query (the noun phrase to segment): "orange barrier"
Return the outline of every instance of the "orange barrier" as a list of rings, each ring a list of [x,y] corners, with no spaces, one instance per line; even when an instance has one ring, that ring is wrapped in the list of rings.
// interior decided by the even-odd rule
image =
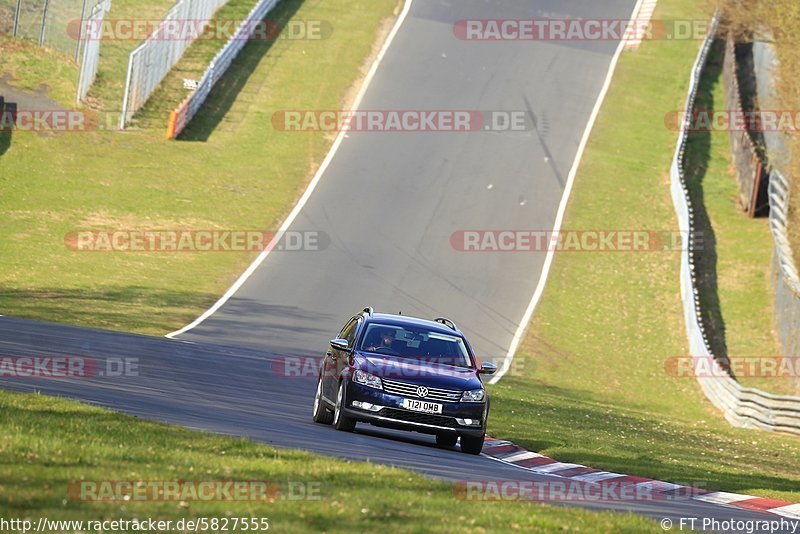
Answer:
[[[188,97],[185,98],[178,107],[173,110],[169,115],[166,134],[166,139],[173,139],[177,137],[185,127],[187,122],[188,108],[190,100],[194,93]]]
[[[167,126],[166,137],[167,140],[175,138],[175,126],[177,118],[178,113],[175,111],[170,112]]]

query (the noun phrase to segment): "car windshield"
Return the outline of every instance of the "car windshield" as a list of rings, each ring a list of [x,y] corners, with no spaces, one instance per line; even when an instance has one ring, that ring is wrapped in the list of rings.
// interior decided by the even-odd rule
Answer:
[[[438,364],[467,368],[471,367],[471,361],[464,341],[461,337],[421,328],[379,324],[369,324],[361,342],[360,350],[374,353],[430,362]]]

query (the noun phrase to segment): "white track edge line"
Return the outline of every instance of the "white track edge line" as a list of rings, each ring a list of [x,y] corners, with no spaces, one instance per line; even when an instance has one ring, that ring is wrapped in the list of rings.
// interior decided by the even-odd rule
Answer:
[[[591,133],[609,89],[620,57],[625,47],[626,42],[623,38],[619,43],[614,55],[611,60],[604,84],[599,94],[582,137],[572,166],[570,170],[554,224],[553,233],[557,233],[560,229],[575,178]],[[488,383],[495,384],[504,376],[510,367],[519,344],[541,296],[549,273],[555,251],[549,246],[540,277],[531,300],[520,322],[509,347],[502,367]],[[631,18],[639,11],[644,0],[637,0]]]
[[[479,455],[496,462],[502,463],[505,465],[510,466],[514,468],[519,469],[544,477],[550,477],[558,479],[563,479],[565,478],[558,475],[546,473],[537,473],[530,468],[519,465],[514,463],[510,463],[503,460],[499,458],[495,457],[483,452]]]
[[[785,506],[769,509],[769,512],[775,514],[792,519],[800,519],[800,504],[794,504]]]
[[[543,455],[533,452],[527,451],[515,453],[507,457],[502,458],[505,462],[513,463],[520,462],[525,460],[537,458],[544,457]]]
[[[268,245],[217,302],[191,323],[164,336],[171,339],[196,327],[217,311],[236,293],[268,256],[273,247],[293,222],[308,200],[331,162],[347,133],[347,129],[341,129],[328,153],[303,194]],[[370,68],[353,102],[352,109],[358,109],[379,66],[410,10],[413,0],[406,0],[403,9]]]
[[[735,503],[743,501],[758,498],[754,496],[743,494],[724,492],[713,492],[707,494],[699,495],[692,498],[694,500],[718,504],[722,504],[735,505]]]

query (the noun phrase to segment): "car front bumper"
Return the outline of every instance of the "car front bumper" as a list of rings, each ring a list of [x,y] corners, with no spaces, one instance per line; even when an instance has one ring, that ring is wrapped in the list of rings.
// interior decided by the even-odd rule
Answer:
[[[380,426],[429,434],[453,434],[479,437],[485,434],[486,418],[488,410],[488,397],[484,402],[474,403],[464,402],[452,403],[432,401],[442,405],[442,414],[429,414],[403,409],[403,399],[412,397],[404,397],[348,381],[345,398],[344,414],[358,421]],[[371,405],[369,409],[363,409],[364,403]],[[467,420],[478,424],[465,424]],[[353,402],[362,406],[353,406]]]

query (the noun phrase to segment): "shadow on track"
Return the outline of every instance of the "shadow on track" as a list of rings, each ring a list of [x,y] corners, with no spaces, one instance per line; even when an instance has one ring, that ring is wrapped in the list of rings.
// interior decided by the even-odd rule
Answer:
[[[175,314],[181,310],[205,308],[217,298],[216,294],[188,291],[182,291],[134,286],[97,285],[91,288],[74,288],[44,287],[23,289],[0,285],[0,308],[7,314],[37,320],[49,321],[56,317],[63,323],[121,330],[161,332],[165,325],[176,322]],[[124,302],[129,306],[137,306],[152,310],[149,314],[128,314]]]

